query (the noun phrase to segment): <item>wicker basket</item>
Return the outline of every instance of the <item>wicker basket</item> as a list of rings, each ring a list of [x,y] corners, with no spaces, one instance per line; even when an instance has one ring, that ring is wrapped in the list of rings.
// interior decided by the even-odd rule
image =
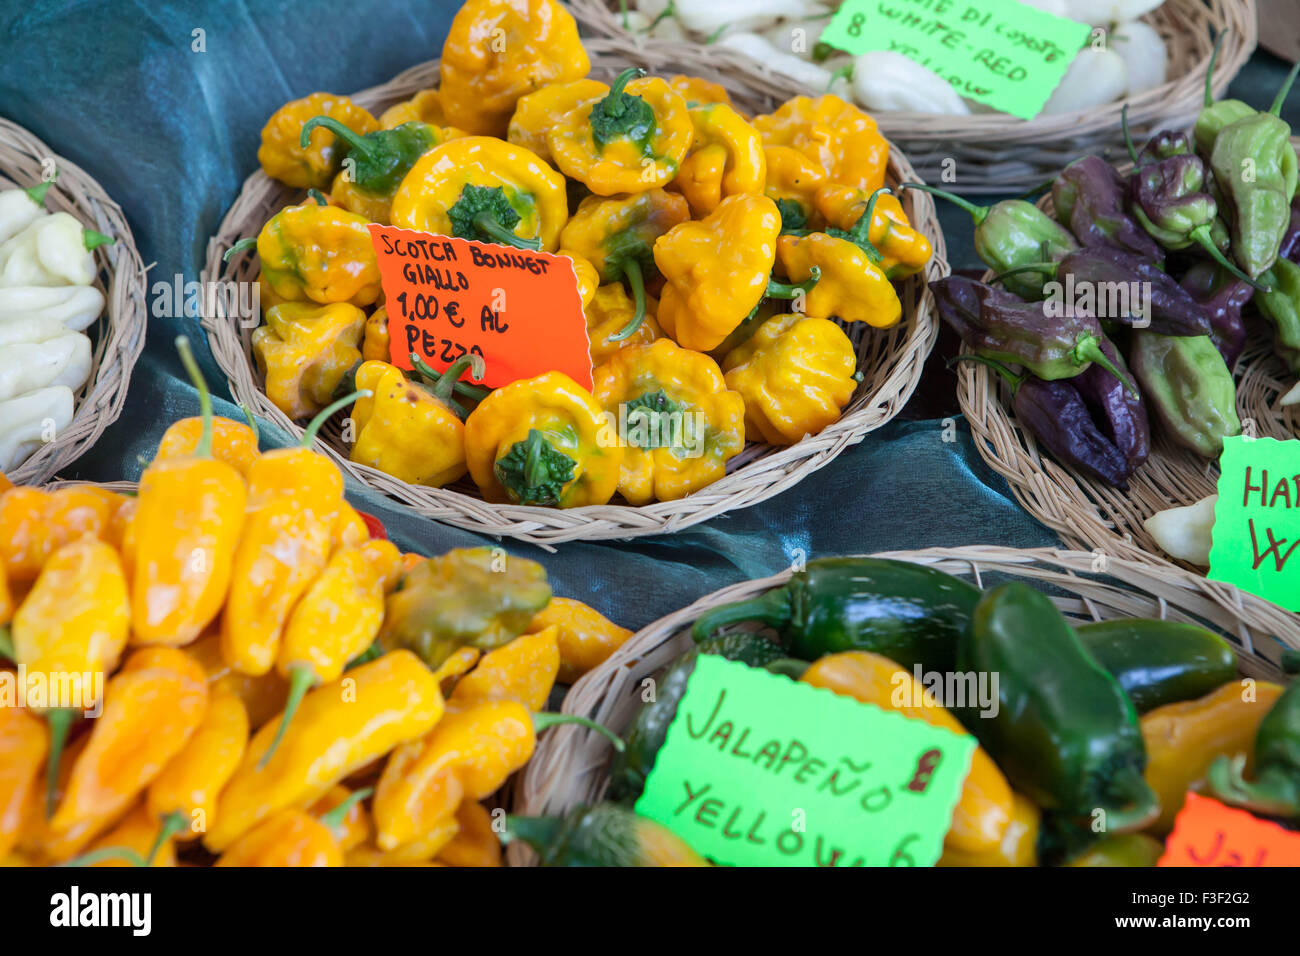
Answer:
[[[1098,550],[1123,557],[1162,564],[1171,561],[1143,526],[1144,520],[1158,511],[1195,502],[1217,491],[1218,465],[1171,441],[1155,428],[1150,456],[1129,481],[1129,492],[1121,492],[1092,477],[1063,466],[1039,447],[1036,438],[1020,424],[1013,412],[1009,387],[987,366],[966,361],[958,371],[958,400],[971,429],[976,447],[989,466],[1006,478],[1016,498],[1035,518],[1059,534],[1067,547]],[[1276,402],[1295,381],[1274,351],[1270,334],[1259,322],[1249,323],[1247,345],[1235,368],[1238,412],[1245,428],[1262,437],[1296,438],[1300,424],[1296,407],[1280,408]],[[1039,204],[1051,211],[1050,195]],[[1184,562],[1176,562],[1189,569],[1204,571]]]
[[[1090,109],[1025,121],[1003,114],[956,116],[900,112],[874,113],[882,131],[907,154],[921,175],[930,181],[944,181],[947,188],[966,193],[1012,193],[1035,186],[1075,158],[1092,152],[1112,159],[1125,153],[1119,124],[1123,100]],[[1163,6],[1142,18],[1157,29],[1167,44],[1169,83],[1129,99],[1129,124],[1135,138],[1144,139],[1159,129],[1189,127],[1202,103],[1206,73],[1215,35],[1226,30],[1212,82],[1216,95],[1221,95],[1257,46],[1256,0],[1166,0]],[[795,94],[819,94],[738,51],[692,43],[660,41],[629,34],[621,27],[616,0],[572,0],[570,7],[581,24],[598,35],[615,37],[639,55],[692,58],[707,49],[709,61],[735,79],[782,101]],[[949,160],[955,160],[955,181],[943,178]]]
[[[57,182],[45,198],[48,209],[70,213],[88,227],[116,238],[114,243],[98,247],[93,254],[100,271],[95,284],[105,293],[107,307],[87,332],[93,343],[92,370],[87,383],[75,394],[76,406],[72,423],[7,476],[16,484],[40,484],[84,453],[122,412],[131,371],[143,348],[147,318],[145,271],[123,211],[84,170],[50,150],[43,142],[13,122],[0,117],[0,189],[30,186],[41,181],[47,162],[52,160],[58,173]]]
[[[1100,560],[1091,554],[1047,549],[1021,550],[979,546],[877,554],[926,565],[969,579],[981,587],[1011,578],[1049,589],[1057,606],[1072,620],[1088,621],[1122,617],[1157,617],[1211,626],[1232,640],[1242,675],[1269,680],[1284,680],[1278,661],[1282,648],[1274,636],[1290,648],[1300,648],[1300,619],[1261,599],[1224,584],[1206,580],[1170,566],[1158,567],[1112,558]],[[689,626],[707,610],[719,605],[752,598],[789,580],[789,571],[771,577],[737,584],[716,592],[641,629],[599,667],[586,674],[569,690],[561,711],[597,720],[618,734],[625,732],[641,705],[641,680],[656,675],[693,645]],[[514,812],[524,815],[558,815],[577,805],[599,800],[606,789],[611,749],[605,737],[575,726],[560,726],[542,736],[513,797]],[[535,859],[528,848],[516,845],[507,851],[512,863],[520,865]]]
[[[947,274],[946,251],[931,199],[915,189],[900,197],[910,220],[932,243],[935,256],[925,272],[900,284],[904,320],[890,331],[871,330],[862,322],[846,326],[865,377],[840,419],[817,435],[783,449],[751,442],[730,464],[725,478],[681,500],[636,507],[616,504],[563,509],[485,503],[468,478],[443,489],[415,486],[368,467],[350,463],[337,419],[324,429],[316,445],[360,481],[392,497],[425,516],[480,533],[508,536],[546,546],[577,539],[615,539],[677,531],[736,508],[751,506],[789,488],[896,415],[914,391],[938,331],[926,282]],[[204,281],[254,281],[259,269],[254,255],[237,256],[223,264],[222,255],[237,238],[256,234],[270,215],[303,195],[272,180],[259,170],[250,177],[208,247]],[[237,318],[205,313],[203,320],[216,361],[226,374],[234,397],[291,433],[301,435],[301,429],[267,399],[251,351],[252,328],[241,328]],[[439,83],[439,67],[436,61],[409,69],[387,84],[355,95],[356,102],[376,111]],[[733,81],[704,59],[692,61],[641,57],[637,63],[654,72],[686,70],[726,84],[737,101],[752,108],[768,108],[775,104],[760,91]],[[586,43],[596,77],[612,78],[629,62],[625,54],[611,41],[591,40]],[[888,178],[893,183],[910,180],[916,174],[897,149],[891,151]]]

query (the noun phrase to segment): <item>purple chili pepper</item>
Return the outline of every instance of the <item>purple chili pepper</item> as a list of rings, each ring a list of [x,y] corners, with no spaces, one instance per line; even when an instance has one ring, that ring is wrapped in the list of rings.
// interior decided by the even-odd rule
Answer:
[[[1083,247],[1108,247],[1131,253],[1149,260],[1158,261],[1164,257],[1163,250],[1125,209],[1126,182],[1110,163],[1097,156],[1086,156],[1069,164],[1058,176],[1052,187],[1052,196],[1057,220],[1069,228]]]
[[[1104,417],[1104,431],[1126,459],[1130,475],[1146,460],[1150,449],[1150,427],[1145,405],[1139,393],[1130,392],[1120,381],[1099,366],[1092,365],[1072,381],[1086,404]],[[1136,391],[1136,383],[1115,346],[1108,340],[1102,340],[1101,349],[1124,373]]]

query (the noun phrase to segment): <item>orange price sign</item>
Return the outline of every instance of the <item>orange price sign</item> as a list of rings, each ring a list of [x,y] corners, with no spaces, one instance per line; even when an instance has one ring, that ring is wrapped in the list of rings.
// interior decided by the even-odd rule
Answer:
[[[1166,843],[1166,850],[1156,865],[1163,867],[1267,867],[1300,866],[1300,833],[1288,831],[1274,823],[1262,820],[1243,810],[1229,807],[1213,799],[1189,792],[1183,808],[1176,818],[1174,828]]]
[[[494,388],[556,370],[591,390],[594,383],[589,339],[572,259],[563,256],[373,224],[369,226],[378,261],[388,313],[391,364],[410,370],[410,352],[418,354],[434,369],[442,371],[469,351],[484,358],[486,373],[482,383]]]

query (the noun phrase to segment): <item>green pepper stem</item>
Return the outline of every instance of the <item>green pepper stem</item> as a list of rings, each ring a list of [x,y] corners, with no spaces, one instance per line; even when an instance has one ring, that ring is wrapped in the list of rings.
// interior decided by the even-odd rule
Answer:
[[[8,627],[0,626],[0,656],[12,661],[16,661],[16,657],[11,635]]]
[[[1266,770],[1259,774],[1256,781],[1248,782],[1244,779],[1245,755],[1239,754],[1233,757],[1219,756],[1211,766],[1207,774],[1209,792],[1227,803],[1243,807],[1258,813],[1286,817],[1300,816],[1300,790],[1292,778],[1275,771]]]
[[[759,597],[750,600],[722,606],[707,612],[696,620],[692,629],[692,635],[696,643],[705,640],[728,626],[743,622],[759,621],[781,632],[791,623],[793,611],[788,587],[778,587]]]
[[[563,824],[562,819],[557,817],[523,817],[507,815],[505,832],[501,834],[501,841],[507,844],[515,840],[521,840],[538,851],[542,851],[550,845],[558,834]]]
[[[964,353],[956,356],[948,363],[949,367],[961,361],[973,361],[991,368],[1008,383],[1014,395],[1020,386],[1028,376],[1027,374],[1017,375],[1003,363],[985,356],[974,353]]]
[[[262,756],[257,766],[258,771],[264,769],[282,741],[293,717],[306,694],[317,681],[317,676],[313,668],[306,664],[294,664],[289,667],[289,687],[283,714],[272,742]]]
[[[1270,108],[1269,113],[1276,117],[1280,116],[1281,109],[1290,92],[1300,70],[1300,62],[1297,62],[1289,72],[1282,86],[1277,93]]]
[[[228,250],[223,254],[222,261],[226,262],[233,256],[247,249],[255,248],[257,243],[257,237],[249,236],[241,239],[232,244]]]
[[[194,450],[194,456],[200,458],[212,457],[213,427],[213,411],[210,392],[195,358],[187,336],[176,336],[175,344],[183,366],[198,394],[202,424],[201,437]]]
[[[61,758],[71,727],[75,720],[77,712],[69,708],[51,709],[46,715],[46,719],[49,733],[49,747],[46,772],[46,794],[45,809],[47,818],[53,816],[55,807]]]
[[[821,269],[817,266],[813,266],[810,271],[810,276],[801,282],[795,283],[787,283],[774,279],[770,279],[764,294],[764,298],[769,298],[791,300],[812,290],[821,279]]]
[[[567,724],[577,725],[595,731],[608,739],[616,751],[622,753],[625,749],[625,745],[622,739],[612,731],[599,723],[579,715],[543,712],[532,714],[534,733],[538,734],[553,726]]]
[[[455,392],[475,402],[480,402],[487,397],[491,390],[485,387],[477,386],[465,381],[456,381],[454,388]]]
[[[1216,37],[1208,63],[1203,100],[1203,107],[1209,107],[1214,103],[1212,86],[1214,71],[1224,35],[1226,31],[1222,31]]]
[[[787,677],[793,680],[799,680],[810,666],[808,662],[795,658],[780,658],[763,665],[763,669],[771,673]]]
[[[1122,803],[1118,809],[1107,809],[1106,826],[1108,832],[1121,833],[1139,830],[1147,826],[1160,814],[1160,801],[1137,768],[1127,767],[1117,772],[1111,779],[1106,791],[1108,796],[1117,798]]]
[[[630,31],[628,16],[628,12],[627,0],[619,0],[619,8],[621,16],[621,22],[622,26],[625,31]]]
[[[336,400],[328,405],[308,424],[300,444],[304,448],[311,448],[320,430],[332,415],[341,409],[361,398],[367,398],[372,396],[373,392],[367,389],[355,391]]]
[[[434,388],[433,393],[434,397],[445,403],[450,401],[454,387],[466,370],[471,369],[472,378],[482,379],[486,372],[484,359],[476,353],[470,352],[459,357],[441,374],[435,372],[415,353],[410,354],[413,365],[418,362],[419,371],[426,376],[433,371]]]
[[[1035,262],[1021,265],[1005,271],[992,277],[990,283],[1001,282],[1008,277],[1027,272],[1035,272],[1054,276],[1059,267],[1059,263],[1053,262]]]
[[[829,94],[833,88],[836,80],[842,78],[846,80],[851,80],[855,65],[852,62],[831,72],[829,80],[823,92]]]
[[[308,197],[315,201],[320,206],[327,206],[328,202],[323,194],[318,189],[312,188],[308,188],[307,193]]]
[[[351,150],[361,154],[368,162],[374,159],[373,147],[361,136],[334,118],[324,115],[318,115],[304,123],[300,136],[300,147],[306,149],[309,144],[311,132],[318,127],[323,127],[348,144]]]
[[[646,312],[646,296],[640,262],[634,258],[629,258],[622,263],[622,272],[632,290],[635,308],[633,318],[621,329],[616,333],[608,338],[608,341],[615,342],[623,341],[637,332],[644,320]]]
[[[1200,246],[1221,266],[1237,278],[1245,282],[1257,290],[1267,294],[1272,291],[1271,287],[1262,285],[1239,268],[1224,255],[1214,242],[1210,235],[1210,225],[1206,223],[1193,229],[1189,234],[1189,238]]]
[[[112,244],[116,242],[115,238],[86,227],[83,231],[83,245],[87,251],[92,251],[100,246]]]
[[[374,793],[374,788],[366,787],[353,792],[336,807],[319,817],[319,822],[326,826],[329,830],[334,831],[340,826],[347,815],[358,803],[367,798]]]
[[[984,206],[978,206],[961,197],[949,192],[921,183],[901,183],[899,189],[919,189],[948,200],[971,214],[976,226],[981,225],[988,216],[990,211],[990,207]]]
[[[1124,142],[1128,153],[1132,162],[1137,165],[1139,158],[1130,133],[1127,116],[1129,104],[1126,102],[1122,108],[1121,113],[1121,126]]]
[[[1082,333],[1076,341],[1076,346],[1070,351],[1077,365],[1082,365],[1088,362],[1094,362],[1106,370],[1122,383],[1127,391],[1135,398],[1140,398],[1140,394],[1135,387],[1104,352],[1100,346],[1100,340],[1094,335],[1087,333]]]
[[[58,174],[57,167],[54,174],[51,178],[25,190],[28,197],[38,206],[43,206],[48,193],[54,184]]]
[[[490,211],[485,210],[475,215],[473,222],[475,229],[500,244],[533,251],[541,250],[541,240],[537,238],[525,239],[520,237],[505,227],[494,217]]]
[[[59,867],[86,867],[98,862],[113,859],[124,859],[133,867],[146,867],[150,865],[137,851],[128,847],[105,847],[97,850],[91,851],[55,865]]]
[[[250,406],[244,402],[240,402],[239,406],[245,417],[249,428],[252,433],[254,449],[256,450],[260,442],[260,430],[255,416]]]
[[[619,73],[605,98],[606,99],[615,99],[624,94],[624,90],[628,82],[634,79],[645,75],[645,70],[637,67],[628,67]]]
[[[188,827],[190,822],[188,817],[183,811],[174,811],[163,818],[159,831],[148,853],[145,857],[142,865],[147,867],[152,866],[157,855],[168,840]]]

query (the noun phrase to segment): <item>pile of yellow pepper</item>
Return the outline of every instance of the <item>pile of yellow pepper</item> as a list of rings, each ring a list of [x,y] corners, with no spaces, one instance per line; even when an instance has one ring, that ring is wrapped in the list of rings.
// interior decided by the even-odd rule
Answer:
[[[844,322],[887,328],[900,322],[902,308],[892,282],[921,271],[932,251],[884,184],[889,148],[872,118],[834,95],[793,98],[770,114],[746,117],[719,85],[692,76],[648,77],[631,68],[610,84],[594,80],[572,16],[553,0],[469,0],[456,15],[442,52],[440,84],[375,116],[345,97],[319,92],[282,106],[265,125],[258,159],[267,175],[313,194],[271,217],[256,240],[265,320],[252,343],[269,398],[292,419],[308,417],[354,384],[375,394],[354,407],[351,459],[415,484],[439,487],[469,475],[488,501],[567,507],[607,503],[616,493],[630,504],[679,499],[719,479],[747,441],[791,445],[837,421],[862,378]],[[557,371],[489,392],[459,380],[467,364],[410,374],[392,365],[379,272],[367,227],[370,222],[557,253],[574,261],[596,370],[592,392]],[[600,424],[619,414],[651,426],[615,441],[602,440]],[[677,413],[704,432],[663,438],[658,423]]]
[[[275,866],[500,865],[500,829],[483,802],[530,758],[538,731],[559,719],[541,712],[557,680],[569,682],[605,659],[631,634],[580,602],[552,596],[542,566],[495,549],[458,550],[430,559],[403,553],[345,500],[342,474],[332,461],[304,447],[259,451],[254,430],[208,414],[171,425],[133,495],[84,484],[52,490],[10,486],[0,475],[0,699],[0,865],[258,865]]]

